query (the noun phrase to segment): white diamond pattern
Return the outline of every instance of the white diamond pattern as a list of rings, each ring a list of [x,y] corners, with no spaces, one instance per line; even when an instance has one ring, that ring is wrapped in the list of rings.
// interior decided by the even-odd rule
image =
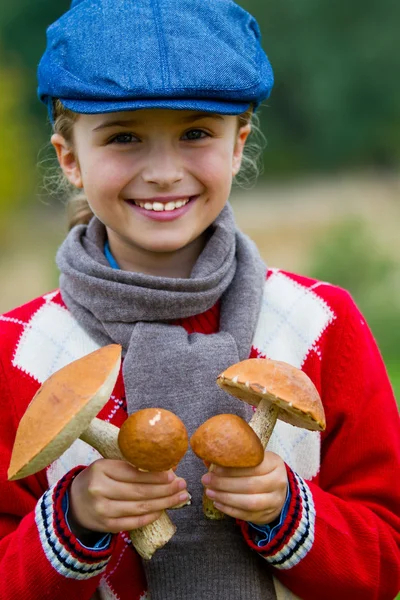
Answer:
[[[26,325],[18,344],[13,362],[14,365],[30,375],[41,384],[56,371],[73,361],[99,348],[98,344],[91,339],[67,310],[56,303],[48,302],[41,306]]]

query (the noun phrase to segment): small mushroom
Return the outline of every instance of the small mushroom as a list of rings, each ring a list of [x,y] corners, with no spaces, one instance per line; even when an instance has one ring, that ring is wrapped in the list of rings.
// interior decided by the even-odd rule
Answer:
[[[122,454],[127,461],[143,471],[164,471],[175,467],[180,461],[188,449],[188,437],[186,429],[182,421],[173,412],[159,408],[146,408],[132,414],[122,425],[118,437],[118,443]],[[148,561],[157,549],[163,547],[175,533],[176,529],[164,510],[161,517],[149,525],[130,532],[131,540],[139,554]]]
[[[214,465],[239,468],[254,467],[262,462],[264,455],[264,449],[258,437],[246,422],[237,415],[229,414],[220,414],[209,419],[202,424],[191,437],[190,444],[195,454],[205,462],[211,465],[209,470],[212,471]],[[226,517],[223,513],[215,508],[212,500],[204,493],[203,498],[203,511],[207,518],[214,519],[220,519]]]
[[[138,468],[147,471],[164,471],[175,467],[180,461],[188,449],[188,435],[184,424],[173,412],[159,408],[145,408],[134,413],[122,425],[119,433],[118,442],[121,451],[126,460]]]

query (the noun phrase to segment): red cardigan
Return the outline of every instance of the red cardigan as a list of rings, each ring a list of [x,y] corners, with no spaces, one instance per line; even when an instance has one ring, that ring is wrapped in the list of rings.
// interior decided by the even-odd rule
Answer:
[[[279,357],[279,348],[285,344],[294,357],[299,346],[307,348],[301,367],[313,380],[322,397],[327,419],[327,430],[316,438],[321,449],[316,465],[309,465],[310,457],[297,448],[283,448],[281,456],[290,464],[311,475],[303,477],[287,465],[292,496],[287,518],[277,536],[261,550],[251,542],[246,523],[237,522],[249,547],[267,560],[265,566],[289,590],[277,592],[278,598],[298,596],[306,600],[392,600],[400,586],[400,492],[399,477],[400,455],[398,411],[381,357],[368,327],[348,294],[340,288],[272,269],[267,277],[269,303],[253,344],[251,356]],[[75,358],[73,337],[65,334],[61,345],[57,336],[58,329],[66,331],[72,319],[57,291],[34,300],[0,318],[0,600],[66,600],[89,600],[99,586],[104,598],[138,600],[147,598],[141,562],[124,533],[114,536],[110,548],[98,551],[88,550],[79,543],[66,526],[61,505],[64,492],[80,467],[70,470],[58,479],[56,466],[20,481],[7,482],[7,471],[17,426],[29,402],[48,373],[55,369],[61,355],[65,363]],[[120,373],[114,392],[99,416],[120,426],[126,417],[123,381]],[[218,305],[206,313],[180,322],[189,332],[212,333],[218,330],[218,310]],[[328,316],[319,331],[310,335],[319,319],[319,307]],[[300,291],[306,299],[312,295],[314,309],[298,297]],[[292,302],[287,293],[290,287],[297,300]],[[281,332],[273,339],[272,323]],[[279,453],[279,441],[277,437],[273,449]],[[85,347],[79,350],[84,354],[95,348]]]

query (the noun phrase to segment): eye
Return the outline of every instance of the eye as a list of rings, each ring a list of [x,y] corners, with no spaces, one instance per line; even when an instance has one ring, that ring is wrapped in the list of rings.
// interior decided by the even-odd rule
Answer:
[[[185,133],[181,138],[187,140],[191,141],[203,139],[210,136],[206,131],[199,129],[192,129]]]
[[[138,138],[131,133],[119,133],[111,138],[108,143],[111,144],[111,143],[122,144],[128,144],[139,141]]]

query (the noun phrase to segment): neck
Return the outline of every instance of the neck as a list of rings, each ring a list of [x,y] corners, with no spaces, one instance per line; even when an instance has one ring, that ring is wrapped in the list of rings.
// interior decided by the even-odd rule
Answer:
[[[123,240],[116,238],[114,232],[107,230],[111,253],[122,270],[160,277],[173,278],[189,278],[196,262],[206,243],[208,236],[207,232],[197,238],[192,242],[186,246],[178,250],[171,252],[157,252],[149,251],[143,248],[126,244]]]

